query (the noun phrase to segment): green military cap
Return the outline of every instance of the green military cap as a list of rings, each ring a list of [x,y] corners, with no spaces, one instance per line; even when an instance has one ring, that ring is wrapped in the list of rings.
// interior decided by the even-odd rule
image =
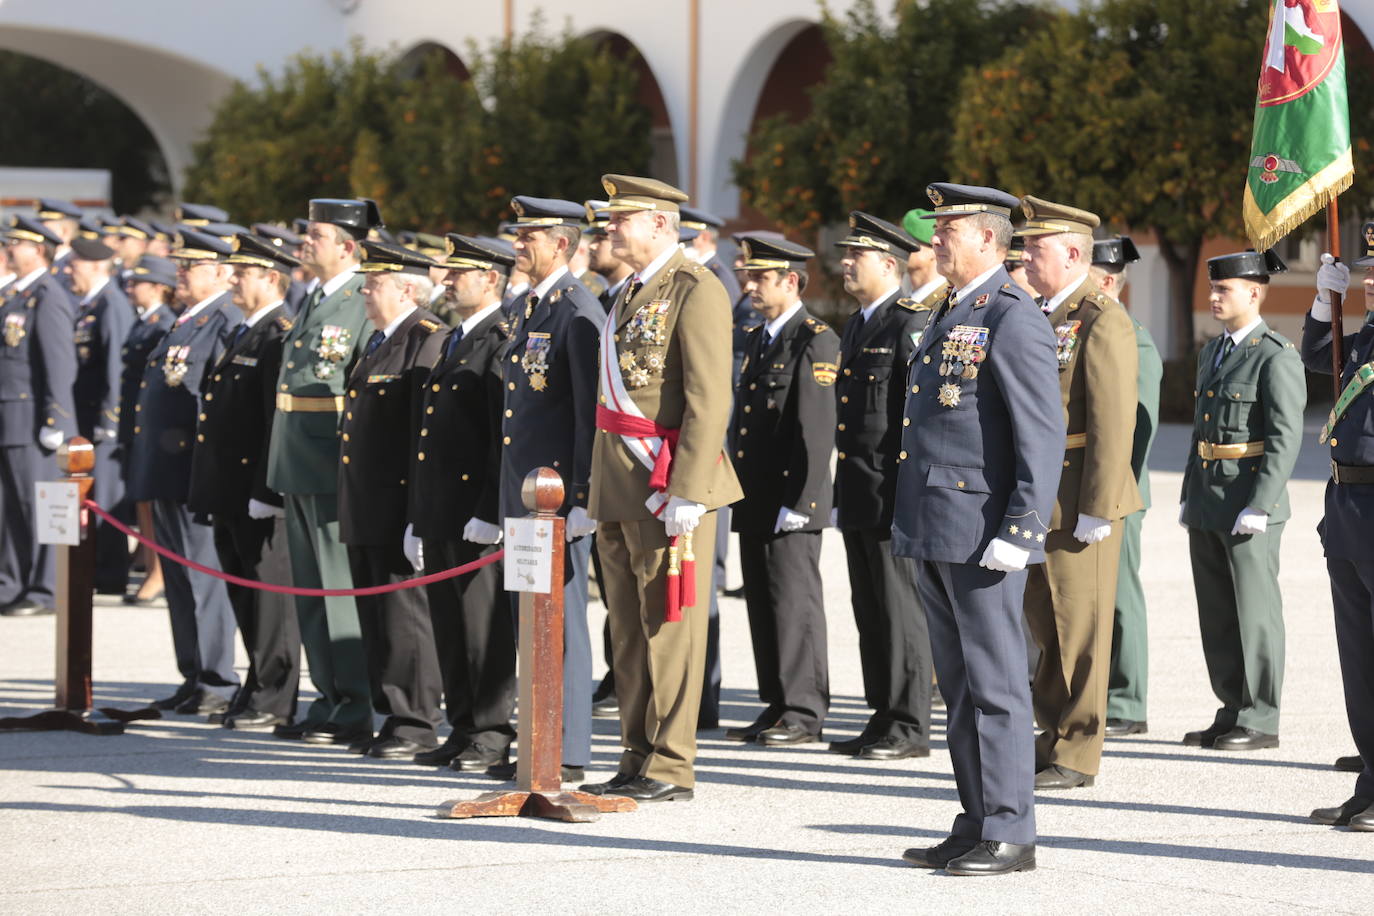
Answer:
[[[834,243],[835,247],[869,249],[891,254],[900,252],[904,255],[919,247],[919,243],[900,227],[872,215],[858,210],[851,212],[849,219],[850,229],[846,237]]]
[[[806,247],[789,241],[784,238],[776,238],[750,234],[736,236],[744,261],[742,268],[746,270],[791,270],[799,268],[809,259],[814,257],[814,252]]]
[[[428,257],[397,244],[368,240],[362,240],[363,257],[357,269],[360,273],[403,273],[427,276],[430,268],[442,266]]]
[[[934,224],[932,220],[934,212],[919,208],[915,208],[908,211],[903,218],[902,225],[906,232],[923,245],[932,245],[934,230]]]
[[[300,261],[289,254],[272,239],[265,239],[246,232],[236,235],[232,244],[233,251],[225,261],[233,265],[254,266],[286,273],[301,265]]]
[[[1047,201],[1028,195],[1021,199],[1021,207],[1027,221],[1016,233],[1023,236],[1035,236],[1062,233],[1074,233],[1091,235],[1100,224],[1100,218],[1091,212],[1067,205]]]
[[[623,212],[645,210],[678,213],[681,205],[689,199],[686,193],[664,182],[650,178],[609,174],[602,177],[602,185],[610,199],[606,211],[611,212]]]

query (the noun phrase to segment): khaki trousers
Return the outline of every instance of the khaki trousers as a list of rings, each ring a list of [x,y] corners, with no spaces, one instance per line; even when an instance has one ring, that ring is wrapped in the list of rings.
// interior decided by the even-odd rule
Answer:
[[[1035,741],[1036,770],[1055,764],[1091,775],[1098,774],[1103,746],[1117,576],[1123,526],[1117,519],[1108,537],[1092,546],[1081,543],[1067,530],[1051,531],[1046,541],[1046,563],[1030,567],[1024,602],[1026,620],[1042,654],[1032,682],[1032,699],[1036,722],[1044,731]]]
[[[703,682],[717,512],[705,513],[692,536],[696,565],[696,606],[684,609],[681,622],[664,623],[664,612],[669,546],[663,522],[656,519],[600,523],[596,532],[608,609],[624,751],[618,770],[689,788],[695,783],[696,732]]]

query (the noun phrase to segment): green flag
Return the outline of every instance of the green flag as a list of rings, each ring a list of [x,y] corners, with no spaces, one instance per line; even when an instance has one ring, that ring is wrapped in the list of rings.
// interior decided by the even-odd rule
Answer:
[[[1345,70],[1339,7],[1336,0],[1274,0],[1258,85],[1251,156],[1244,199],[1244,219],[1248,236],[1258,251],[1268,249],[1350,186],[1353,176]]]

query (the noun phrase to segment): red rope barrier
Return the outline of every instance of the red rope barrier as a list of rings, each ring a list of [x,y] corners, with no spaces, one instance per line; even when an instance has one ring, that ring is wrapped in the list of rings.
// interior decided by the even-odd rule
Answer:
[[[502,559],[504,549],[460,566],[397,583],[354,589],[325,589],[275,585],[232,575],[194,562],[163,547],[150,538],[131,529],[112,516],[91,499],[82,504],[103,520],[124,534],[133,538],[169,560],[227,582],[254,589],[290,595],[323,597],[375,595],[417,587],[445,580],[474,571]]]

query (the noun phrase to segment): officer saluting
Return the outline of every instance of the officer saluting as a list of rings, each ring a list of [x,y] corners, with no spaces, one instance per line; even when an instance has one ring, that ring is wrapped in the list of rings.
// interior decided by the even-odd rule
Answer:
[[[1208,342],[1199,357],[1193,436],[1183,479],[1180,520],[1187,526],[1204,655],[1213,690],[1222,704],[1209,728],[1185,734],[1183,744],[1221,750],[1248,750],[1277,747],[1284,646],[1281,592],[1277,581],[1282,528],[1290,513],[1286,485],[1300,451],[1306,390],[1301,361],[1292,344],[1265,324],[1260,314],[1271,274],[1287,270],[1275,253],[1251,251],[1209,259],[1211,314],[1223,323],[1224,333]]]
[[[846,251],[843,261],[845,289],[858,301],[859,309],[844,325],[835,395],[838,399],[836,436],[835,521],[844,538],[855,619],[858,630],[866,699],[873,712],[861,733],[851,740],[832,743],[831,749],[869,759],[897,759],[929,755],[932,667],[927,624],[916,593],[915,566],[911,559],[891,554],[891,530],[906,389],[905,372],[933,312],[927,304],[901,295],[900,280],[911,253],[922,244],[897,226],[857,210],[850,215],[850,234],[835,244]],[[921,228],[929,240],[932,221],[923,219]]]
[[[787,745],[819,740],[829,704],[827,640],[819,562],[822,530],[829,524],[833,490],[830,469],[836,401],[833,389],[838,371],[839,338],[827,324],[809,314],[800,297],[808,282],[804,264],[815,253],[792,242],[745,235],[740,239],[748,279],[744,286],[765,323],[751,333],[736,392],[733,432],[735,466],[745,495],[732,509],[732,530],[740,534],[740,555],[760,697],[766,706],[750,727],[728,730],[726,736],[768,745]]]
[[[995,874],[1034,867],[1033,735],[1021,615],[1027,563],[1041,562],[1061,464],[1064,429],[1053,334],[1035,304],[1011,281],[1002,264],[1012,233],[1010,214],[1020,201],[995,189],[936,183],[927,190],[936,208],[934,245],[939,271],[953,287],[923,336],[910,370],[893,530],[893,552],[917,560],[918,592],[927,615],[936,670],[948,710],[948,741],[962,808],[948,839],[930,849],[909,849],[903,858],[921,867],[946,869],[953,874]]]

